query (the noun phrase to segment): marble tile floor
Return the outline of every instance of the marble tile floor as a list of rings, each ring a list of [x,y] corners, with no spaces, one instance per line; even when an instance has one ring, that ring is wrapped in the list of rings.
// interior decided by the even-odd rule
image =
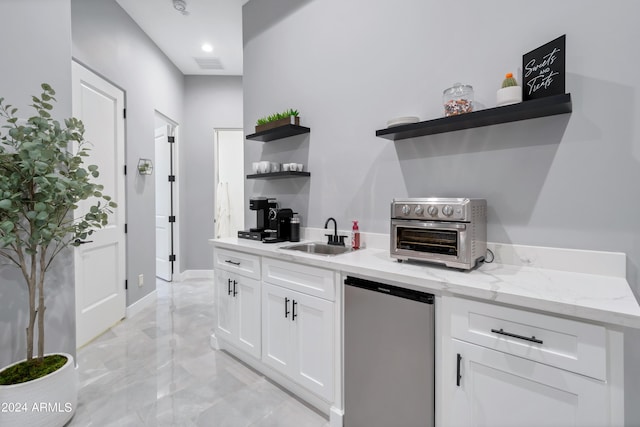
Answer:
[[[208,280],[193,280],[169,283],[157,280],[157,303],[121,322],[77,352],[79,370],[79,399],[76,414],[66,427],[106,426],[255,427],[328,427],[327,418],[227,353],[210,349],[209,340],[214,322],[213,287]]]

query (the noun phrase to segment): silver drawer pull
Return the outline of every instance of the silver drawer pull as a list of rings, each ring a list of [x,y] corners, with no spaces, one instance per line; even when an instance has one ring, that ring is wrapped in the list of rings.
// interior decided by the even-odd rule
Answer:
[[[236,262],[229,260],[225,260],[225,262],[233,265],[238,266],[240,265],[240,262]]]
[[[494,329],[491,329],[491,332],[498,334],[507,336],[539,344],[543,344],[543,341],[535,338],[535,336],[530,337],[526,337],[521,335],[505,332],[502,328],[498,330]]]

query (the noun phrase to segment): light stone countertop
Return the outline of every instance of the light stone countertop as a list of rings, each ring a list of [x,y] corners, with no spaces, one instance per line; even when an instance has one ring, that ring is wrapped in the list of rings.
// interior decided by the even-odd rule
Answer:
[[[524,308],[577,318],[610,325],[640,328],[640,307],[626,279],[610,275],[581,273],[538,267],[492,263],[480,265],[477,269],[467,272],[421,263],[400,263],[390,257],[388,250],[367,248],[335,256],[323,256],[281,249],[292,242],[270,244],[234,238],[210,239],[210,243],[216,247],[246,252],[334,270],[367,278],[389,282],[404,287],[442,295],[453,295],[503,303]]]

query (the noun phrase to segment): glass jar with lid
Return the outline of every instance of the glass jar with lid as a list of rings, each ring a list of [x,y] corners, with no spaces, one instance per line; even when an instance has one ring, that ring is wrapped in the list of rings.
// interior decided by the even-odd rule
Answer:
[[[474,94],[472,86],[459,83],[455,83],[454,85],[443,92],[443,100],[445,113],[445,117],[468,113],[473,111],[473,100]]]

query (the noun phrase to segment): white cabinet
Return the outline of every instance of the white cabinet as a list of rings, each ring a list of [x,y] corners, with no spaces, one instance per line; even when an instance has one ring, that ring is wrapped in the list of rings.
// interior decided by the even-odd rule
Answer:
[[[215,328],[216,338],[224,340],[254,357],[259,359],[261,355],[261,327],[260,280],[226,270],[232,270],[238,266],[232,264],[230,268],[224,269],[219,266],[215,271],[215,287],[216,309],[217,316]]]
[[[498,305],[457,298],[447,298],[443,315],[449,317],[443,323],[450,326],[443,356],[443,388],[441,425],[465,427],[543,427],[548,426],[603,427],[612,425],[612,405],[611,381],[612,375],[607,364],[607,330],[601,326]]]
[[[600,427],[609,425],[607,421],[608,410],[606,410],[607,388],[604,382],[515,356],[453,339],[453,348],[456,361],[455,376],[448,375],[447,380],[457,384],[448,400],[447,404],[451,411],[446,426],[475,427],[525,427],[589,426]]]
[[[296,280],[306,277],[304,266],[291,264],[293,268],[288,275],[286,265],[278,261],[279,270],[288,287],[265,282],[262,286],[262,362],[273,368],[328,402],[332,402],[334,395],[334,302],[329,300],[294,290]],[[263,271],[270,271],[264,266],[276,260],[263,259]],[[319,271],[315,267],[309,267],[314,274]]]

